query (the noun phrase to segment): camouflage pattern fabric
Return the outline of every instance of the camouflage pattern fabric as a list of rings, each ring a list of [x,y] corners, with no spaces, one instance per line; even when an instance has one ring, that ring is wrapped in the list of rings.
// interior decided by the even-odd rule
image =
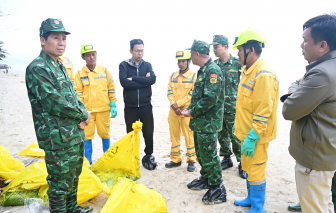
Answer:
[[[40,30],[39,28],[40,34],[38,35],[42,36],[46,33],[51,31],[56,32],[65,32],[66,35],[71,33],[66,31],[61,20],[59,19],[55,19],[49,18],[45,20],[41,23],[41,25]]]
[[[236,136],[232,134],[232,128],[234,124],[235,120],[235,114],[230,114],[224,113],[223,128],[218,134],[218,141],[221,147],[220,150],[220,156],[231,156],[234,153],[238,162],[241,162],[241,142]],[[232,143],[232,147],[233,153],[232,153],[231,149],[231,145]]]
[[[222,181],[222,172],[217,153],[217,141],[218,133],[222,128],[224,109],[224,104],[222,96],[224,97],[224,79],[219,67],[210,59],[200,69],[197,74],[197,79],[195,83],[191,103],[188,108],[190,111],[190,115],[193,117],[190,122],[190,127],[194,132],[194,140],[197,158],[202,168],[200,172],[203,177],[208,178],[208,185],[219,185]]]
[[[227,45],[229,44],[228,40],[225,36],[221,35],[214,35],[213,38],[213,43],[209,44],[212,45],[216,45],[220,44]]]
[[[218,136],[218,140],[221,146],[220,151],[220,156],[228,156],[232,155],[231,147],[230,144],[232,144],[232,148],[238,162],[240,162],[241,156],[240,149],[241,151],[241,142],[236,136],[232,134],[232,129],[235,120],[236,104],[238,87],[240,79],[240,70],[242,66],[237,58],[230,56],[229,60],[225,63],[222,63],[219,58],[214,61],[220,68],[223,73],[225,81],[225,85],[224,108],[224,112],[223,129],[219,132]]]
[[[208,184],[213,186],[221,184],[223,180],[222,179],[222,172],[220,164],[220,160],[217,154],[217,138],[218,134],[217,132],[213,133],[206,133],[194,132],[194,140],[196,152],[197,158],[198,156],[198,161],[201,166],[201,168],[200,172],[201,176],[208,179]]]
[[[77,193],[79,177],[82,171],[83,160],[84,150],[84,143],[80,143],[73,146],[57,150],[45,151],[45,158],[48,175],[47,180],[49,187],[47,194],[49,198],[49,204],[51,208],[52,212],[75,212],[74,210],[78,207],[77,200]]]
[[[49,150],[56,150],[72,146],[79,143],[83,143],[85,135],[84,134],[84,130],[79,129],[76,124],[80,121],[84,121],[88,118],[88,114],[83,102],[79,101],[77,94],[72,85],[72,83],[67,72],[62,63],[58,61],[56,62],[48,55],[45,52],[41,51],[40,55],[30,63],[26,70],[26,85],[29,99],[31,104],[35,130],[40,149]]]
[[[205,133],[214,133],[220,131],[222,128],[224,109],[224,101],[222,97],[224,97],[224,84],[225,84],[222,73],[217,65],[210,58],[207,63],[205,63],[203,67],[201,67],[197,74],[197,79],[194,85],[194,88],[191,100],[191,103],[188,108],[190,110],[190,114],[193,118],[190,122],[190,128],[194,131]]]
[[[191,48],[189,49],[194,51],[196,52],[200,52],[198,53],[209,55],[210,50],[210,46],[206,42],[198,40],[194,40],[194,41]]]

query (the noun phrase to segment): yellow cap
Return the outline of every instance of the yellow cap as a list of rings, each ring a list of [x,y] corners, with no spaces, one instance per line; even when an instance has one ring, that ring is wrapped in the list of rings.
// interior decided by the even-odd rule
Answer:
[[[253,28],[248,28],[248,29],[241,32],[236,39],[233,45],[234,45],[232,49],[235,50],[237,49],[237,47],[247,43],[249,41],[257,41],[261,43],[262,44],[266,43],[265,39],[264,38],[261,34],[260,32]]]
[[[97,52],[97,51],[92,44],[85,44],[81,46],[81,55],[89,52]]]
[[[178,51],[176,54],[176,59],[181,60],[186,60],[191,59],[191,55],[190,50],[180,50],[182,51]]]

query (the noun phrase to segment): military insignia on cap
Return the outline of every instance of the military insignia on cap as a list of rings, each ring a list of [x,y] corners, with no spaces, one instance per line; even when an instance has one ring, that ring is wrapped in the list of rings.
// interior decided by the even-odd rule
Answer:
[[[217,82],[217,78],[218,78],[217,74],[211,74],[210,77],[210,83],[212,84],[216,84]]]
[[[55,25],[56,24],[59,24],[59,21],[58,20],[54,20]]]

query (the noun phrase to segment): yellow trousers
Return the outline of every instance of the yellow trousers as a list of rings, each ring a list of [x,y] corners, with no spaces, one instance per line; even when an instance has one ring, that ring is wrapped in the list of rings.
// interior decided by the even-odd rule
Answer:
[[[193,131],[189,128],[190,118],[186,117],[175,116],[170,114],[169,113],[168,119],[170,132],[171,140],[172,144],[170,157],[173,162],[178,163],[182,160],[182,157],[180,149],[181,129],[185,137],[185,141],[187,149],[187,162],[189,161],[196,162],[196,155],[194,143],[194,138]]]
[[[267,149],[269,145],[269,143],[264,143],[266,144],[256,144],[253,157],[247,157],[244,155],[241,156],[241,162],[242,168],[248,175],[248,181],[250,181],[252,185],[254,181],[258,185],[265,181],[266,177],[266,175],[265,171],[266,167],[268,158]],[[241,148],[243,145],[243,141],[241,141]]]
[[[94,138],[95,130],[96,125],[98,134],[102,139],[106,139],[110,138],[110,111],[105,111],[103,112],[92,112],[91,117],[92,115],[90,123],[86,126],[85,127],[85,140],[89,140]]]

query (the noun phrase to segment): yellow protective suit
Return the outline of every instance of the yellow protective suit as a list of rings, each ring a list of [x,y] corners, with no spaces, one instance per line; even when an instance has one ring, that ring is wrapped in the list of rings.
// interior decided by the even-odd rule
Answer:
[[[88,111],[93,111],[92,115],[96,118],[95,119],[91,119],[90,124],[85,127],[85,140],[93,139],[95,131],[95,127],[97,123],[97,130],[100,137],[104,139],[110,138],[110,101],[117,101],[115,94],[115,84],[108,69],[100,65],[96,65],[95,69],[91,72],[86,66],[76,73],[75,80],[75,90],[76,90],[80,100],[83,101]]]
[[[247,71],[245,66],[241,69],[242,75],[238,89],[236,109],[235,132],[234,134],[242,141],[241,146],[243,146],[243,142],[252,127],[261,138],[256,143],[254,157],[247,157],[244,155],[241,157],[242,169],[247,172],[249,182],[259,182],[265,180],[265,170],[268,157],[267,153],[268,143],[276,137],[277,127],[277,108],[279,97],[279,85],[277,77],[275,73],[267,64],[263,59],[259,58]]]
[[[62,63],[66,69],[71,80],[74,85],[75,82],[75,78],[74,69],[71,61],[68,57],[62,56],[61,55],[58,59],[61,63],[62,61]]]
[[[170,109],[168,118],[171,140],[172,144],[170,157],[172,161],[176,163],[180,162],[182,160],[182,156],[180,151],[180,147],[181,129],[185,137],[185,141],[187,149],[187,162],[189,161],[196,162],[196,154],[194,144],[194,138],[192,130],[189,127],[190,117],[184,117],[181,115],[176,115],[175,111],[171,107]],[[171,105],[176,101],[178,107],[186,109],[190,105],[192,93],[193,87],[194,89],[194,84],[197,78],[196,73],[189,70],[181,76],[179,72],[175,72],[171,75],[169,79],[168,92],[167,96]]]

